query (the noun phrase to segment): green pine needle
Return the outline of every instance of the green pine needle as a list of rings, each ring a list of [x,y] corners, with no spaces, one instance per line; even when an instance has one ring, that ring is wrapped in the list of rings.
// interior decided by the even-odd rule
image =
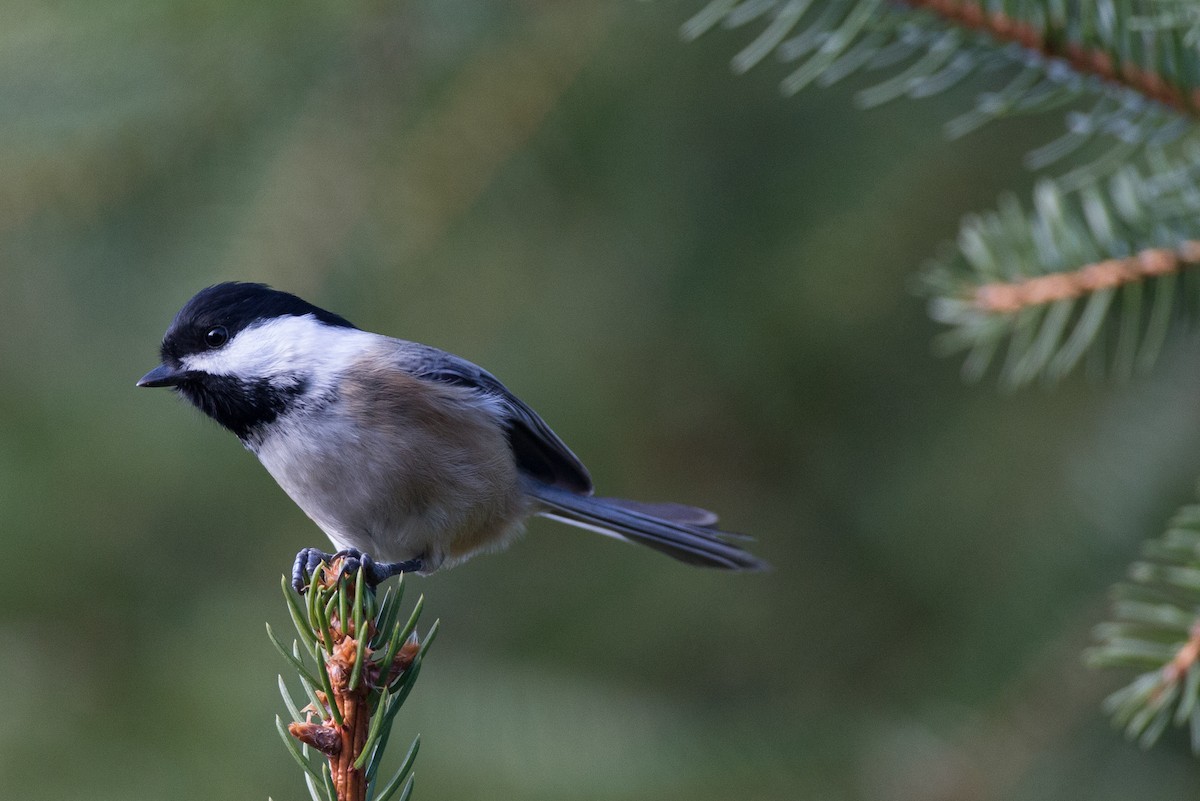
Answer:
[[[314,603],[313,612],[315,625],[314,628],[322,633],[322,641],[321,645],[325,653],[329,654],[332,647],[333,637],[330,622],[329,606],[321,603],[319,599]],[[331,598],[329,603],[336,603],[336,598]],[[310,590],[311,594],[318,595],[318,593]]]
[[[306,614],[301,610],[286,576],[281,576],[281,588],[288,606],[289,612],[297,631],[312,655],[316,657],[316,636]]]
[[[409,775],[415,760],[420,744],[419,734],[414,740],[400,767],[389,782],[375,799],[375,801],[388,801],[395,793],[407,774],[408,779],[400,799],[406,799],[411,791],[414,776]]]
[[[300,712],[287,687],[282,675],[278,675],[278,688],[285,705],[294,721],[301,722],[305,719]]]
[[[330,799],[321,794],[316,783],[310,775],[307,772],[304,777],[306,785],[309,791],[312,801],[336,801],[336,799]]]
[[[332,719],[337,726],[344,726],[344,720],[335,698],[332,682],[324,660],[318,658],[317,666],[320,677],[321,686],[328,701],[327,707],[331,715]]]
[[[361,675],[368,643],[364,623],[364,605],[363,588],[365,581],[365,571],[361,566],[356,575],[353,609],[354,637],[359,641],[355,652],[356,656],[348,688],[352,691],[357,690]]]
[[[315,684],[318,680],[305,666],[298,658],[292,655],[279,639],[275,635],[269,623],[266,623],[266,629],[269,637],[272,643],[276,648],[292,665],[301,676]]]
[[[356,769],[361,769],[366,762],[373,756],[375,748],[379,742],[382,731],[382,724],[386,715],[380,713],[387,708],[388,692],[384,688],[375,708],[363,749],[359,756],[353,764]]]

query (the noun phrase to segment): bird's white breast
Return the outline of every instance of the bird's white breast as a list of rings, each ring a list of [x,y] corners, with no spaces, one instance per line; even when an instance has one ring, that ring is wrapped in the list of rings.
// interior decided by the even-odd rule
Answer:
[[[460,388],[430,384],[396,369],[392,351],[404,343],[380,337],[330,381],[331,393],[326,406],[301,406],[272,423],[252,449],[279,484],[338,547],[355,547],[388,562],[422,557],[431,571],[446,560],[456,561],[477,550],[503,545],[527,512],[513,457],[502,429],[487,404]]]

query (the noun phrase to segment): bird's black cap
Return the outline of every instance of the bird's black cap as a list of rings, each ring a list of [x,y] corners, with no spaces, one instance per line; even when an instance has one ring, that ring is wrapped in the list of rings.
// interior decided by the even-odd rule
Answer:
[[[356,327],[343,317],[316,306],[292,294],[273,289],[264,284],[244,282],[224,282],[205,288],[192,297],[177,313],[163,340],[161,354],[164,364],[178,361],[183,355],[205,351],[208,347],[205,340],[206,332],[217,326],[223,326],[231,338],[244,328],[256,322],[280,317],[311,315],[326,325],[351,328]]]

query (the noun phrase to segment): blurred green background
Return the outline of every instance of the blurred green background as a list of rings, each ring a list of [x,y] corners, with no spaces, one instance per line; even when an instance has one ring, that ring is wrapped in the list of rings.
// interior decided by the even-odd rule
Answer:
[[[756,31],[719,32],[686,46],[676,32],[699,2],[542,3],[171,0],[0,3],[0,538],[8,575],[0,590],[0,796],[19,799],[305,798],[301,776],[273,732],[279,660],[262,626],[289,627],[277,580],[298,548],[325,540],[234,439],[167,394],[134,390],[175,310],[198,288],[223,279],[264,280],[338,311],[366,328],[442,346],[487,366],[540,411],[589,465],[603,493],[710,505],[777,567],[766,576],[710,573],[540,520],[512,550],[412,583],[444,629],[392,742],[422,733],[417,799],[1108,799],[1193,797],[1200,773],[1177,732],[1144,754],[1109,729],[1098,704],[1124,677],[1087,672],[1079,659],[1112,581],[1192,490],[1200,462],[1200,346],[1179,343],[1152,375],[1125,387],[1081,380],[1012,395],[960,382],[957,362],[932,355],[933,326],[912,287],[913,273],[967,212],[1033,185],[1020,157],[1061,130],[1061,118],[1003,123],[948,145],[939,126],[969,105],[980,83],[932,100],[856,112],[850,86],[780,99],[777,64],[736,79],[727,61]]]

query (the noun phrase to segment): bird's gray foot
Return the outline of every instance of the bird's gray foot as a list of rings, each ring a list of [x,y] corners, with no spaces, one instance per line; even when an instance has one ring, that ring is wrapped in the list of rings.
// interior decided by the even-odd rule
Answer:
[[[370,586],[374,587],[396,574],[422,571],[423,565],[421,558],[391,563],[376,562],[370,555],[353,548],[340,550],[334,554],[328,554],[317,548],[310,547],[303,549],[298,553],[294,562],[292,574],[292,586],[299,593],[303,595],[319,565],[323,563],[330,565],[337,559],[341,560],[342,574],[347,575],[355,575],[361,566],[365,572],[364,578]]]

